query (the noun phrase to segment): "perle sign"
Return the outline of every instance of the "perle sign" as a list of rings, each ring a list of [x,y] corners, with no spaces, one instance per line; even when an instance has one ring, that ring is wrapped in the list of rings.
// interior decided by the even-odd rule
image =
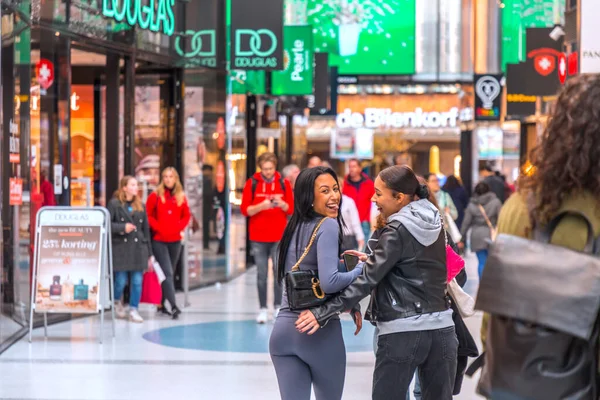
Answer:
[[[390,109],[366,108],[363,114],[346,109],[336,117],[336,125],[340,128],[368,128],[372,129],[383,128],[453,128],[457,126],[459,116],[459,112],[458,108],[454,107],[447,112],[423,112],[422,108],[418,108],[413,112],[394,112]]]
[[[155,0],[145,0],[146,5],[143,5],[144,0],[103,0],[103,5],[102,12],[104,17],[111,18],[118,22],[126,20],[129,25],[134,26],[138,26],[142,29],[148,29],[153,32],[162,32],[168,36],[173,35],[175,26],[174,5],[176,0]]]

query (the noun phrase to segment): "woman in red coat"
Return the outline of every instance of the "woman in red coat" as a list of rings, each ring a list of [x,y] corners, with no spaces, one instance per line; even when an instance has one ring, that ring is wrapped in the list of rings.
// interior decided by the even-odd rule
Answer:
[[[162,180],[156,190],[148,197],[146,208],[152,234],[152,243],[153,253],[165,274],[166,278],[162,285],[163,295],[163,303],[160,311],[165,314],[172,315],[173,319],[177,319],[181,311],[176,304],[176,300],[173,274],[174,268],[177,264],[182,248],[181,243],[184,236],[184,232],[189,223],[191,216],[184,190],[177,171],[172,167],[168,167],[162,173]],[[171,308],[170,314],[164,306],[165,299],[169,301]]]

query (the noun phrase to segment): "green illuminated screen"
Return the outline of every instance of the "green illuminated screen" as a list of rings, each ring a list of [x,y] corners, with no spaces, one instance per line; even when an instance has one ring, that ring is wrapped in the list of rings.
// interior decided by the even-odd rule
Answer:
[[[308,24],[313,26],[315,52],[328,52],[330,56],[330,65],[337,66],[339,74],[414,74],[415,44],[415,0],[308,0]]]
[[[502,10],[502,69],[506,72],[506,63],[517,63],[526,59],[525,37],[527,28],[533,28],[550,27],[554,26],[555,20],[554,7],[555,0],[537,0],[533,2],[530,0],[503,0],[504,7]],[[559,0],[558,9],[560,12],[559,16],[563,19],[565,7],[565,0]]]

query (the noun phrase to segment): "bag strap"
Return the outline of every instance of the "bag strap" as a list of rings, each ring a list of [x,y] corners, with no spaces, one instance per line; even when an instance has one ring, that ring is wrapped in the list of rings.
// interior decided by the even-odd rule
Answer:
[[[495,230],[494,229],[492,224],[485,211],[485,210],[481,204],[478,205],[478,206],[485,219],[486,223],[491,231]]]
[[[303,253],[296,263],[292,268],[292,272],[295,272],[299,270],[300,265],[304,259],[308,254],[316,238],[318,231],[324,222],[325,222],[326,218],[322,218],[319,222],[315,227],[309,242]]]
[[[545,243],[550,243],[551,238],[555,230],[564,217],[568,216],[581,218],[586,223],[588,236],[586,245],[584,249],[584,253],[592,254],[594,251],[594,229],[587,215],[580,211],[571,210],[569,211],[565,211],[560,213],[555,217],[544,227],[535,230],[534,235],[535,240]]]

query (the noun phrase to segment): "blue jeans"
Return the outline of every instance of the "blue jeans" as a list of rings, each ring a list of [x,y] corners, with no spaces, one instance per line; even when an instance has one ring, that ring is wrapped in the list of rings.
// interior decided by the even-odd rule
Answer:
[[[257,267],[257,285],[259,297],[260,308],[267,308],[267,293],[268,271],[268,264],[269,258],[272,260],[274,276],[274,305],[276,309],[281,305],[282,297],[282,285],[277,276],[278,250],[279,242],[272,243],[264,242],[251,242],[251,246],[255,263]]]
[[[371,226],[369,221],[365,221],[361,223],[361,226],[365,236],[365,246],[371,236]],[[363,250],[361,249],[360,249],[361,251]]]
[[[129,303],[131,308],[136,309],[138,308],[141,296],[142,289],[143,271],[116,271],[114,274],[114,299],[119,300],[122,298],[124,289],[129,279],[130,287],[130,294]]]
[[[478,260],[478,270],[479,278],[481,281],[482,274],[487,260],[488,254],[488,250],[486,249],[484,250],[480,250],[476,252],[476,253]]]

